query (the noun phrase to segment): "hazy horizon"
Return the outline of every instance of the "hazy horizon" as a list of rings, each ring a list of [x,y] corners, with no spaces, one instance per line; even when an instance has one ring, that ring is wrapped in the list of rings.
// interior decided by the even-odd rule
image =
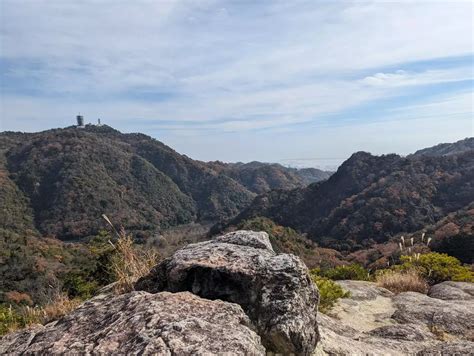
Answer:
[[[405,155],[426,147],[474,136],[473,99],[474,68],[472,2],[367,2],[353,1],[279,2],[220,2],[138,1],[131,3],[105,1],[61,2],[3,0],[0,4],[0,131],[37,131],[73,125],[79,111],[89,123],[98,120],[124,132],[143,132],[195,159],[234,162],[264,161],[296,166],[334,167],[356,151],[367,151],[376,154],[395,153]]]

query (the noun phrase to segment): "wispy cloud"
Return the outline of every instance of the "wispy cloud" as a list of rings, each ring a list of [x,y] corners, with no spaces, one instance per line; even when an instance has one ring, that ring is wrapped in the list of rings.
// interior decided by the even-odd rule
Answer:
[[[71,123],[76,112],[81,111],[91,120],[99,117],[120,129],[149,133],[178,143],[185,152],[196,157],[207,157],[198,145],[181,146],[179,138],[193,136],[203,145],[211,133],[225,135],[227,140],[240,140],[251,132],[287,132],[295,125],[331,125],[338,127],[349,122],[367,124],[363,114],[353,115],[361,110],[374,111],[383,103],[390,102],[379,112],[381,122],[394,112],[389,110],[425,103],[438,95],[452,96],[471,90],[473,77],[472,2],[408,2],[404,3],[347,1],[321,2],[293,1],[249,2],[223,1],[136,1],[132,2],[100,1],[21,1],[3,0],[0,4],[0,44],[1,129],[35,130]],[[290,149],[296,149],[297,136],[283,140]],[[465,123],[469,119],[471,112],[464,114]],[[223,155],[234,156],[224,149]]]

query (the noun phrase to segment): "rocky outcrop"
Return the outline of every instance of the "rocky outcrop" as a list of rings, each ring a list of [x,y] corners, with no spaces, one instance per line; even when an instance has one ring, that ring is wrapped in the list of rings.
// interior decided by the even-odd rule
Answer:
[[[137,282],[136,289],[154,293],[162,291],[178,292],[187,291],[207,299],[219,299],[240,305],[255,326],[267,351],[282,353],[309,354],[313,351],[318,340],[318,334],[316,317],[318,300],[318,292],[310,278],[306,267],[297,256],[285,254],[277,254],[273,251],[267,234],[248,231],[237,231],[218,237],[213,240],[189,245],[178,251],[174,255],[157,266],[150,275]]]
[[[81,354],[126,355],[131,354],[150,355],[154,354],[165,355],[185,355],[234,354],[265,355],[265,350],[251,324],[249,319],[238,305],[221,301],[206,300],[187,292],[173,294],[166,292],[155,294],[144,292],[134,292],[118,296],[101,295],[85,303],[73,312],[56,322],[8,335],[0,340],[0,354]]]
[[[474,297],[467,298],[474,284],[455,282],[445,282],[431,288],[429,296],[413,292],[407,292],[396,295],[374,283],[358,281],[337,281],[343,288],[351,292],[351,297],[340,300],[328,315],[318,314],[318,320],[321,336],[315,355],[337,354],[342,355],[404,355],[408,354],[427,355],[466,355],[473,351],[474,309]],[[461,294],[464,298],[456,299]]]

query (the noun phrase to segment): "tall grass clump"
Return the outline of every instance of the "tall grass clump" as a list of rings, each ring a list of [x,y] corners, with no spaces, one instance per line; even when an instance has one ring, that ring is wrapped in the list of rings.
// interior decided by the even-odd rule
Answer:
[[[389,290],[396,294],[409,291],[417,292],[421,293],[426,294],[428,290],[428,284],[426,280],[420,275],[418,271],[411,269],[412,270],[401,271],[387,270],[381,273],[376,276],[376,283],[380,286]]]
[[[156,264],[159,259],[159,254],[153,250],[145,250],[141,249],[135,244],[131,235],[127,234],[122,227],[118,232],[107,217],[103,215],[104,219],[110,224],[117,236],[116,242],[109,241],[115,250],[111,260],[110,270],[115,280],[114,287],[116,293],[125,293],[133,290],[135,282],[142,277],[146,276]]]

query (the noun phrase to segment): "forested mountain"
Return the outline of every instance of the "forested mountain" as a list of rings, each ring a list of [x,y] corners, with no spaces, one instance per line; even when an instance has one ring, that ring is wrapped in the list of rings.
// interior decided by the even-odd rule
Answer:
[[[326,181],[288,191],[276,190],[258,196],[249,208],[243,211],[231,224],[237,224],[241,221],[259,216],[267,217],[281,225],[291,227],[306,234],[321,246],[335,248],[341,251],[353,251],[388,241],[391,237],[404,232],[414,232],[438,221],[448,214],[464,208],[474,201],[474,150],[461,153],[435,157],[420,155],[404,158],[397,155],[374,156],[364,152],[355,153]]]
[[[66,240],[74,240],[95,234],[103,225],[100,216],[105,213],[115,222],[122,225],[140,237],[150,236],[159,229],[195,221],[216,221],[234,216],[251,202],[255,195],[276,188],[289,189],[304,186],[306,181],[302,179],[292,170],[279,165],[261,164],[251,169],[251,166],[200,162],[178,153],[162,143],[143,134],[123,134],[107,126],[89,126],[83,129],[73,127],[28,134],[8,132],[0,133],[0,204],[2,211],[0,228],[19,233],[37,233]]]
[[[328,179],[333,172],[324,171],[314,168],[306,168],[302,169],[290,168],[285,167],[279,164],[271,164],[254,161],[249,163],[225,163],[216,161],[214,162],[209,162],[213,169],[219,172],[229,176],[240,183],[253,192],[260,194],[268,191],[272,189],[291,189],[304,186],[316,182]]]
[[[296,169],[296,174],[302,179],[306,186],[307,185],[328,179],[334,172],[330,171],[324,171],[319,169],[313,168],[298,168],[300,169]]]

